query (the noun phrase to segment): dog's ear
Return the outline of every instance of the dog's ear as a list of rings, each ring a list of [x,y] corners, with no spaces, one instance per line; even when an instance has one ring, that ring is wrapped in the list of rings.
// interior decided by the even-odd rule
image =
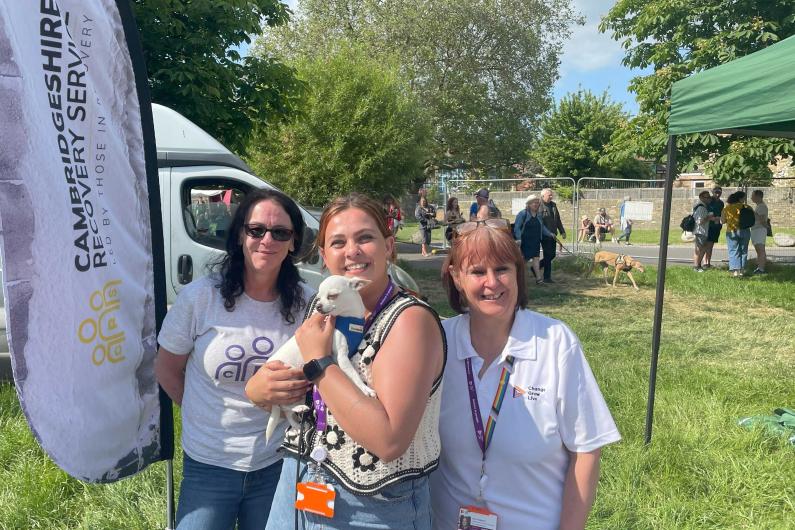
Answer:
[[[372,282],[369,280],[355,277],[347,279],[350,287],[357,291]]]

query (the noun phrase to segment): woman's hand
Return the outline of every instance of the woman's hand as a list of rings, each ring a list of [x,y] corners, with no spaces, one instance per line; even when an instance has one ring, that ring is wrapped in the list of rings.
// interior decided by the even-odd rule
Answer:
[[[311,385],[305,378],[300,368],[293,368],[277,360],[261,365],[258,370],[248,381],[245,388],[246,396],[256,405],[263,408],[275,405],[288,405],[301,401]]]
[[[332,340],[334,332],[335,318],[332,316],[327,316],[315,311],[297,330],[295,336],[297,342],[303,358],[305,362],[315,359],[319,359],[330,355],[332,347]]]

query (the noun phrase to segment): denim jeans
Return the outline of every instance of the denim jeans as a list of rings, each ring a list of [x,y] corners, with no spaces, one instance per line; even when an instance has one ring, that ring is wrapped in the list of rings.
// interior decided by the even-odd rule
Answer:
[[[750,229],[738,229],[738,230],[726,232],[726,238],[728,250],[729,266],[729,270],[733,271],[737,270],[742,271],[746,265],[748,253],[748,248],[750,237]]]
[[[330,519],[325,517],[298,511],[298,529],[303,530],[347,530],[351,528],[391,530],[431,530],[431,518],[429,481],[427,476],[386,487],[377,494],[371,496],[355,495],[346,490],[332,477],[321,469],[314,476],[309,472],[305,461],[301,461],[299,481],[315,480],[319,477],[323,482],[334,485],[336,493],[334,517]],[[268,521],[267,530],[294,530],[295,514],[294,503],[296,488],[296,469],[298,465],[297,458],[288,454],[284,459],[282,474]]]
[[[265,468],[250,472],[239,471],[206,464],[191,459],[188,455],[184,455],[183,475],[180,491],[176,521],[178,530],[233,530],[236,523],[238,530],[262,530],[267,522],[272,501],[280,475],[282,465],[280,461]]]

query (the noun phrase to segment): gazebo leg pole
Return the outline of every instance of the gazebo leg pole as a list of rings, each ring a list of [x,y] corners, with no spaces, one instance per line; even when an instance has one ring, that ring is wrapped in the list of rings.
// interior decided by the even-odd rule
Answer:
[[[658,269],[655,304],[653,322],[652,346],[648,397],[645,427],[645,439],[644,443],[648,445],[651,442],[657,371],[663,311],[664,291],[670,224],[673,182],[676,175],[676,136],[672,135],[668,137],[666,181],[664,192],[664,199],[662,216],[661,237],[658,260]]]

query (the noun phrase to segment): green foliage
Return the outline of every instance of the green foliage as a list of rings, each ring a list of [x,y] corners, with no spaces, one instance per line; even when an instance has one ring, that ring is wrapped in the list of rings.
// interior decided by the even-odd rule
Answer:
[[[767,163],[772,157],[767,154],[770,143],[767,139],[751,138],[744,142],[732,142],[729,146],[728,151],[725,155],[709,161],[705,164],[705,170],[717,184],[728,186],[735,185],[752,186],[770,186],[773,175]]]
[[[431,117],[434,148],[425,171],[459,168],[487,171],[523,161],[525,151],[535,135],[538,121],[551,104],[551,89],[558,76],[558,64],[562,43],[568,35],[570,25],[578,21],[567,0],[394,0],[387,2],[376,0],[302,0],[299,4],[300,17],[291,28],[272,32],[259,49],[264,52],[276,50],[286,56],[323,56],[345,43],[355,42],[364,47],[370,55],[382,61],[395,61]]]
[[[423,162],[428,155],[429,129],[427,119],[404,82],[394,69],[354,47],[340,49],[330,57],[306,58],[296,63],[297,72],[307,89],[299,104],[302,111],[285,123],[273,125],[257,132],[248,148],[250,164],[257,172],[302,202],[319,207],[337,195],[353,191],[368,193],[378,197],[386,193],[400,196],[422,174]]]
[[[272,57],[241,57],[236,48],[250,42],[250,35],[262,34],[262,25],[273,26],[287,23],[289,12],[285,5],[276,0],[133,0],[132,4],[141,36],[148,73],[152,100],[175,109],[208,131],[233,150],[241,150],[253,125],[277,120],[289,113],[288,96],[298,88],[293,71]]]
[[[795,34],[795,18],[792,0],[739,1],[729,0],[700,0],[692,2],[673,0],[618,0],[602,21],[600,31],[611,31],[614,38],[622,43],[626,51],[623,63],[631,68],[653,69],[652,73],[634,78],[629,87],[637,96],[641,113],[626,127],[621,129],[614,136],[608,157],[626,157],[629,153],[653,160],[663,160],[665,156],[671,87],[673,83],[689,75],[752,53]],[[680,153],[679,163],[688,171],[710,161],[717,180],[726,184],[738,184],[749,178],[743,171],[747,170],[759,175],[761,167],[772,161],[775,155],[795,154],[795,141],[763,140],[763,149],[741,137],[725,137],[708,132],[681,136],[677,142]],[[724,169],[728,172],[725,176],[716,171]],[[730,161],[722,161],[723,156],[730,156]],[[741,163],[736,155],[746,159]]]
[[[620,104],[611,102],[605,92],[599,98],[589,91],[580,91],[566,95],[553,110],[542,122],[540,139],[530,153],[532,157],[538,160],[544,169],[544,174],[550,177],[571,177],[576,181],[584,177],[615,178],[650,178],[649,166],[639,162],[630,156],[618,157],[603,160],[606,148],[615,132],[626,125],[628,118]]]

